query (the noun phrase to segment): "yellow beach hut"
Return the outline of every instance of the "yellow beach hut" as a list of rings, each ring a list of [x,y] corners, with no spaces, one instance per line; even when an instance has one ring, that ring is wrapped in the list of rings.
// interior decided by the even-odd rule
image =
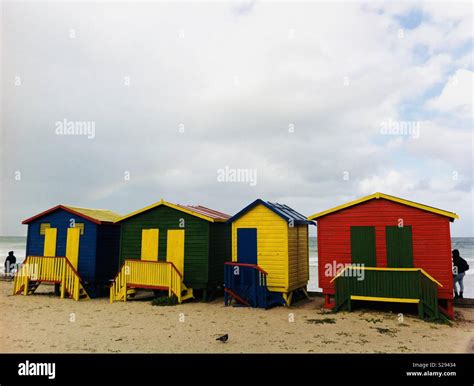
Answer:
[[[306,294],[306,288],[309,278],[309,258],[308,225],[315,223],[288,206],[257,199],[228,220],[232,225],[232,262],[225,263],[225,304],[229,305],[233,301],[249,306],[267,308],[276,304],[290,305],[293,294],[297,291],[301,291]]]

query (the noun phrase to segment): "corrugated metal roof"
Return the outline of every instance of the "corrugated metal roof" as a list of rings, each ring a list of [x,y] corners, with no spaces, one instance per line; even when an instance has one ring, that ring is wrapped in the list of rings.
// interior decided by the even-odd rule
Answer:
[[[420,209],[426,211],[434,213],[450,218],[450,221],[454,221],[454,219],[458,219],[460,217],[455,213],[451,212],[429,206],[397,197],[382,193],[378,192],[347,203],[324,211],[320,212],[308,217],[309,219],[314,220],[321,217],[358,204],[374,199],[384,199],[402,204]]]
[[[291,208],[286,205],[277,203],[266,202],[271,206],[273,206],[275,211],[281,211],[283,215],[287,217],[296,221],[307,221],[307,218],[303,215]]]
[[[231,222],[235,220],[243,215],[254,207],[259,204],[263,205],[287,221],[292,221],[296,224],[303,224],[314,225],[315,223],[309,220],[303,215],[295,210],[286,205],[282,204],[265,201],[261,199],[257,199],[229,219],[228,221]]]
[[[153,204],[133,212],[118,219],[114,222],[120,222],[134,216],[152,209],[162,205],[178,210],[203,219],[212,222],[225,222],[230,216],[224,213],[216,211],[215,210],[198,205],[194,206],[190,205],[175,204],[165,201],[163,199]]]
[[[84,215],[95,219],[102,222],[113,222],[122,216],[121,215],[109,210],[77,207],[67,205],[66,207],[72,210]]]
[[[186,208],[191,211],[213,218],[215,220],[225,221],[229,219],[231,217],[230,216],[226,214],[206,207],[199,205],[188,205],[176,204],[181,207]]]
[[[66,205],[58,205],[54,207],[47,210],[27,219],[22,222],[23,224],[27,224],[32,221],[42,217],[54,211],[61,209],[89,220],[98,224],[105,223],[112,223],[122,216],[121,215],[106,209],[99,209],[85,208]]]

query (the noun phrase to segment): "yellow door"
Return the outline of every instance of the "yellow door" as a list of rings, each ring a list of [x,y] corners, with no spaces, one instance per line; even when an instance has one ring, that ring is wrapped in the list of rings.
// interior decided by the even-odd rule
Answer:
[[[80,239],[80,228],[68,228],[67,232],[66,251],[66,256],[73,267],[77,270],[78,268],[79,241]]]
[[[43,256],[56,256],[56,247],[57,233],[57,229],[55,228],[46,228],[45,230],[44,247],[44,251]]]
[[[158,247],[159,233],[159,229],[143,229],[142,232],[141,258],[141,260],[148,261],[158,261]]]
[[[184,272],[184,230],[168,230],[167,237],[167,256],[166,260],[174,264],[174,265],[183,276]]]

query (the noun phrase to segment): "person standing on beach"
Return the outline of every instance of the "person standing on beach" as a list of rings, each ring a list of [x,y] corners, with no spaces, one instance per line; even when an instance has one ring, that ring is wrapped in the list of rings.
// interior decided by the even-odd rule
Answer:
[[[10,276],[10,272],[11,273],[13,268],[16,263],[16,258],[13,251],[9,251],[8,256],[6,259],[4,264],[5,268],[5,275]]]
[[[465,259],[461,258],[459,251],[456,249],[452,251],[453,265],[454,292],[455,294],[454,299],[463,298],[463,293],[464,289],[463,280],[465,273],[469,268],[469,266]],[[458,282],[460,291],[458,295],[456,284]]]

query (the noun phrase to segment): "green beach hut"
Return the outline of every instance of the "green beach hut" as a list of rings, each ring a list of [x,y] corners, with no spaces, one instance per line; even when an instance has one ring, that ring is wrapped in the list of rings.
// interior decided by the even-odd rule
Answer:
[[[168,291],[169,296],[176,296],[179,302],[183,301],[194,296],[193,290],[201,291],[205,301],[209,291],[223,285],[224,280],[223,273],[224,262],[231,260],[231,226],[225,222],[231,216],[205,207],[174,204],[162,200],[120,218],[115,222],[121,224],[120,255],[120,266],[119,271],[111,287],[110,298],[111,302],[119,300],[127,301],[127,295],[137,288]]]

